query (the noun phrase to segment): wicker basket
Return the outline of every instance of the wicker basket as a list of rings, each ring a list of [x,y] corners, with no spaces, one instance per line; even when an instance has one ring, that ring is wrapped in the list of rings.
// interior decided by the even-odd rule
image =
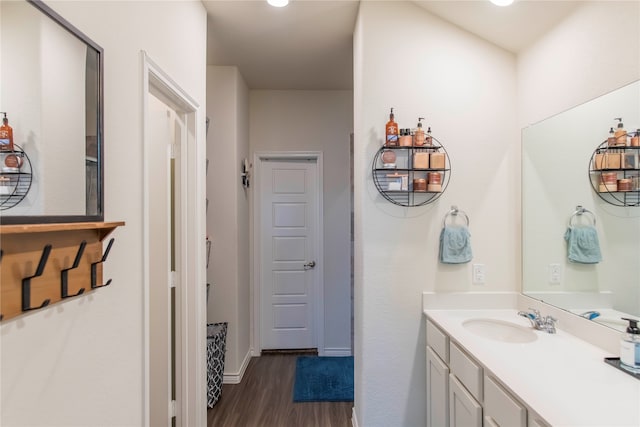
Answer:
[[[227,322],[207,324],[207,403],[209,408],[212,408],[217,402],[221,396],[224,371],[224,366],[226,346]]]

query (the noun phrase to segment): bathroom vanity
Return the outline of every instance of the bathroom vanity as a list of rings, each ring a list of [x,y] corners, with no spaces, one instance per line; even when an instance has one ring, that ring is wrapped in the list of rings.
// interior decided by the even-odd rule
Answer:
[[[552,334],[533,329],[527,319],[519,316],[517,309],[467,310],[447,310],[425,309],[426,333],[427,427],[452,426],[504,426],[508,427],[569,426],[640,426],[640,381],[606,364],[603,359],[611,354],[562,330]]]

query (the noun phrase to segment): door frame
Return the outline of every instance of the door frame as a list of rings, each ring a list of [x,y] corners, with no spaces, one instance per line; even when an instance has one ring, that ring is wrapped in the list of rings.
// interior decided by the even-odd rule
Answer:
[[[206,312],[205,229],[205,164],[201,159],[205,159],[205,117],[197,102],[151,59],[145,51],[141,51],[142,79],[141,90],[143,122],[142,133],[143,155],[143,214],[142,218],[143,248],[143,314],[144,333],[143,348],[144,402],[143,425],[149,427],[150,393],[150,331],[149,308],[150,275],[149,247],[152,232],[149,228],[150,207],[148,194],[153,191],[154,183],[150,181],[147,153],[156,148],[151,140],[147,127],[149,114],[148,97],[153,94],[184,117],[185,128],[180,146],[180,220],[180,254],[182,270],[180,276],[177,300],[180,304],[177,336],[180,340],[181,354],[177,387],[182,400],[176,410],[179,425],[206,425]]]
[[[254,182],[260,179],[262,171],[262,163],[266,160],[298,160],[311,159],[315,160],[317,171],[316,189],[317,195],[317,210],[316,221],[317,237],[315,245],[316,262],[319,267],[317,271],[318,277],[313,296],[314,324],[316,345],[320,356],[324,356],[324,283],[323,242],[324,238],[323,227],[323,151],[260,151],[254,153],[253,159],[254,171]],[[253,303],[252,318],[252,332],[251,339],[253,356],[260,356],[262,346],[260,321],[261,317],[261,231],[260,211],[262,199],[261,194],[257,191],[258,185],[254,184],[252,210],[253,218],[252,241],[253,239],[252,262],[251,299]]]

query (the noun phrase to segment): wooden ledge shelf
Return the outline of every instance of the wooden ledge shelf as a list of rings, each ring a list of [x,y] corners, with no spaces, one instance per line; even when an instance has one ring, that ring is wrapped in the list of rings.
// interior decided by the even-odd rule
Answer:
[[[35,224],[5,225],[0,225],[0,236],[4,236],[8,235],[17,234],[43,233],[48,232],[68,232],[80,230],[96,230],[100,236],[100,240],[102,240],[118,227],[126,224],[121,221],[119,222],[91,222],[69,223]]]
[[[111,281],[103,281],[102,265],[106,260],[114,240],[110,239],[103,253],[103,240],[118,227],[125,226],[125,222],[87,222],[79,223],[4,225],[0,225],[0,317],[1,322],[28,312],[40,309],[69,298],[85,295],[92,290],[109,285]]]

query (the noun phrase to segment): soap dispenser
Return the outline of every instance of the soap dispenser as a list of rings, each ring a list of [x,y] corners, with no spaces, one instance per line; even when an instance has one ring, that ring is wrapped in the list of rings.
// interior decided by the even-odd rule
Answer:
[[[413,139],[414,146],[421,146],[425,145],[425,133],[422,127],[422,123],[421,121],[425,119],[419,116],[418,121],[417,128],[414,134],[414,141]]]
[[[610,147],[615,146],[615,142],[616,142],[614,134],[615,134],[613,127],[611,127],[609,133],[607,140],[607,145]]]
[[[622,337],[621,342],[621,347],[620,356],[621,366],[626,369],[635,373],[640,373],[640,328],[638,328],[638,320],[627,318],[622,318],[622,320],[628,321],[629,325]]]
[[[615,145],[618,146],[626,146],[627,144],[627,135],[626,131],[622,122],[622,118],[616,118],[613,120],[618,120],[619,122],[617,126],[616,130],[614,134],[615,140]]]

